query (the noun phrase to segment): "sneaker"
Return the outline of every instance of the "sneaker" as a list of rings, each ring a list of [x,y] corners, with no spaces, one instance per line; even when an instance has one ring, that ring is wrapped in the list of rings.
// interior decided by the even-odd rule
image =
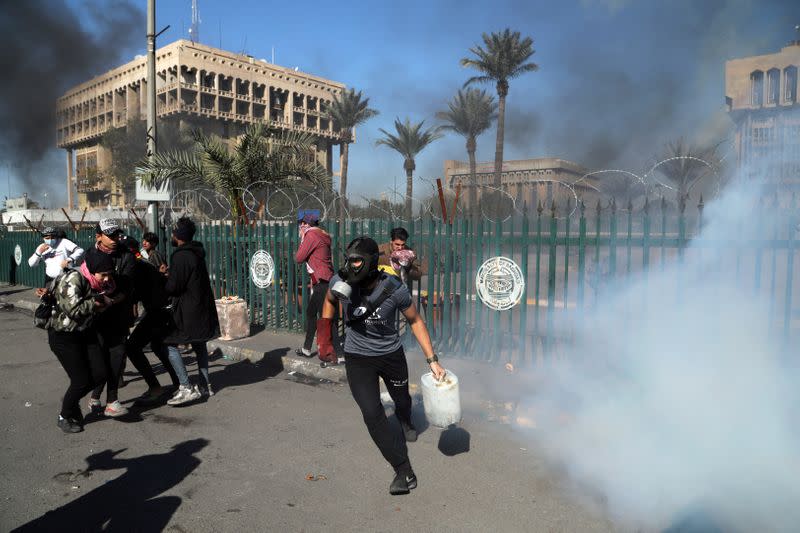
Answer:
[[[199,399],[202,396],[196,386],[187,386],[181,385],[172,398],[167,401],[167,404],[173,406],[182,405]]]
[[[314,351],[307,350],[304,348],[299,348],[295,350],[295,354],[300,357],[308,358],[312,358],[316,356],[318,352],[312,352]]]
[[[406,442],[416,442],[418,437],[418,433],[417,431],[411,422],[405,422],[401,421],[400,424],[402,428]]]
[[[407,472],[398,472],[395,477],[390,486],[390,495],[399,495],[408,494],[413,489],[417,488],[417,479],[412,470]]]
[[[98,399],[90,398],[88,405],[90,412],[94,414],[99,414],[103,412],[103,407],[101,401]]]
[[[201,394],[210,397],[214,396],[215,393],[210,383],[208,381],[205,386],[201,389],[200,390]]]
[[[128,413],[128,408],[124,407],[118,400],[107,404],[104,411],[104,415],[110,417],[114,418],[122,416]]]
[[[73,419],[66,419],[59,415],[57,425],[63,432],[68,433],[78,433],[84,430],[80,423]]]

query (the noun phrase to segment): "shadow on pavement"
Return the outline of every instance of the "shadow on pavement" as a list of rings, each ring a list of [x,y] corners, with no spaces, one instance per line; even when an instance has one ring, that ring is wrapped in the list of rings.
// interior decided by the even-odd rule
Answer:
[[[98,531],[102,530],[119,531],[159,531],[164,529],[183,500],[176,496],[159,496],[177,485],[202,463],[195,455],[210,442],[205,439],[192,439],[176,445],[167,453],[147,455],[131,459],[117,458],[125,449],[117,451],[107,450],[86,457],[88,468],[79,474],[88,478],[92,471],[126,469],[123,474],[82,496],[22,526],[14,531]]]
[[[452,425],[441,432],[438,445],[438,449],[446,456],[454,456],[463,453],[469,452],[470,448],[470,434],[465,429]]]
[[[26,287],[22,288],[16,287],[9,287],[8,286],[0,288],[0,296],[8,296],[22,292],[29,291],[32,295],[34,290]]]
[[[712,515],[700,508],[697,508],[685,513],[676,520],[667,528],[662,531],[662,533],[723,533],[728,530],[717,522]]]
[[[209,369],[222,368],[211,373],[210,378],[213,387],[216,392],[229,388],[257,383],[273,377],[283,372],[282,356],[288,354],[289,348],[283,348],[268,351],[262,360],[254,363],[249,360],[244,360],[225,365],[216,365]]]

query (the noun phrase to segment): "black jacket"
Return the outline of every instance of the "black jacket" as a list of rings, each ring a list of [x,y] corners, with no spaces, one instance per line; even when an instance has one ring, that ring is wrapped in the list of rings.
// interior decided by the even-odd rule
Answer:
[[[182,344],[194,342],[203,342],[219,336],[219,323],[213,294],[205,261],[205,252],[202,244],[198,242],[190,242],[178,247],[171,255],[169,275],[165,288],[166,293],[171,298],[174,327],[164,340],[165,344]]]
[[[115,266],[114,277],[116,288],[110,296],[115,298],[120,294],[126,296],[120,302],[113,305],[104,312],[100,314],[95,322],[99,333],[110,338],[126,337],[134,321],[133,307],[136,301],[135,290],[135,271],[136,257],[126,249],[120,246],[111,254]]]
[[[137,259],[135,265],[134,273],[135,295],[135,299],[141,302],[146,313],[154,313],[162,311],[169,303],[169,299],[166,294],[165,289],[166,278],[160,273],[158,269],[146,260],[142,259]]]

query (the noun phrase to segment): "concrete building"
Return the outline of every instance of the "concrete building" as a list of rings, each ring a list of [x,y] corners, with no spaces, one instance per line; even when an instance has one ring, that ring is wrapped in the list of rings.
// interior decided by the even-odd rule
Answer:
[[[524,201],[531,208],[535,207],[539,200],[549,205],[553,199],[560,200],[573,195],[569,188],[560,184],[569,185],[578,192],[594,187],[590,177],[572,186],[590,171],[571,161],[555,158],[540,158],[535,159],[503,161],[501,179],[501,189],[514,198],[516,203],[521,206]],[[473,201],[479,202],[482,195],[494,187],[494,161],[478,162],[476,168],[476,184],[471,183],[469,161],[446,160],[444,166],[445,183],[454,190],[459,182],[461,186],[461,198],[466,209],[471,209]]]
[[[763,179],[774,188],[795,190],[800,189],[800,107],[798,91],[798,69],[800,65],[800,40],[789,42],[780,52],[731,60],[726,62],[726,102],[729,114],[735,124],[735,146],[738,158],[738,166],[752,179]]]
[[[245,55],[240,55],[185,40],[180,40],[156,50],[157,116],[162,119],[190,121],[210,133],[214,133],[225,139],[234,139],[251,123],[268,122],[275,128],[312,133],[316,140],[315,159],[331,172],[332,166],[332,147],[339,143],[339,133],[326,115],[326,107],[344,88],[343,84],[273,64]],[[129,120],[146,118],[146,56],[137,56],[134,60],[70,89],[57,102],[57,145],[67,151],[68,200],[71,207],[73,186],[77,189],[79,207],[106,205],[121,207],[131,203],[115,178],[107,174],[112,155],[99,144],[101,136],[110,129],[125,126]]]

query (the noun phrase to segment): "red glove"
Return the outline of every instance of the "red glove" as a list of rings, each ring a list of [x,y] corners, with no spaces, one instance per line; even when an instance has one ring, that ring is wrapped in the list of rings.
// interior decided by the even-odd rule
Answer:
[[[317,320],[317,342],[319,359],[325,362],[338,362],[338,358],[335,353],[332,342],[332,321],[328,318],[321,318]]]

